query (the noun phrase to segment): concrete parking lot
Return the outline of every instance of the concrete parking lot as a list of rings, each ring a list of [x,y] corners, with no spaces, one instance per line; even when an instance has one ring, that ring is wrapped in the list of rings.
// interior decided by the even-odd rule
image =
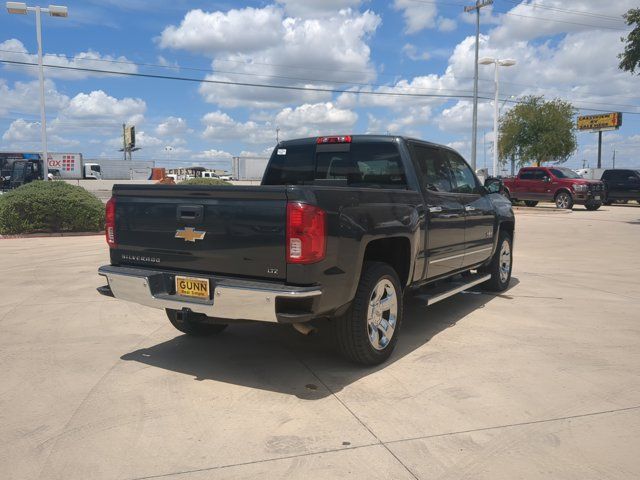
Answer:
[[[98,266],[107,262],[107,248],[102,236],[0,240],[0,479],[165,479],[196,480],[225,478],[500,479],[640,479],[640,205],[606,207],[591,213],[578,206],[571,214],[544,208],[518,210],[513,286],[499,297],[468,291],[427,309],[416,299],[408,301],[403,333],[390,362],[373,370],[347,364],[331,348],[326,330],[307,338],[284,326],[237,324],[215,338],[193,340],[172,329],[163,312],[99,296],[94,289],[105,282],[95,274]]]

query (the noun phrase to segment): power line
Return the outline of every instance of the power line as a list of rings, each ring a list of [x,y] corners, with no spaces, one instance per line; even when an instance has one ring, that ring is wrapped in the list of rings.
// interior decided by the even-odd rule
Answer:
[[[524,18],[529,18],[551,22],[569,24],[590,27],[598,29],[602,28],[620,31],[621,30],[629,30],[624,26],[616,27],[609,25],[597,25],[565,20],[560,20],[546,17],[542,17],[518,14],[510,12],[495,12],[501,15],[506,15]],[[422,0],[408,0],[414,3],[437,5],[465,7],[469,5],[458,3],[445,3],[436,1]]]
[[[535,9],[542,9],[575,15],[578,15],[617,21],[624,21],[620,16],[614,16],[596,13],[594,12],[566,9],[558,7],[547,5],[540,3],[526,3],[521,1],[513,0],[504,0],[504,1],[520,6],[529,7]]]
[[[240,82],[205,79],[196,78],[142,73],[138,73],[115,71],[87,68],[45,64],[44,67],[66,70],[74,70],[122,76],[182,81],[198,83],[205,83],[222,85],[299,91],[307,91],[323,93],[342,93],[358,95],[384,96],[399,97],[428,98],[455,99],[472,99],[474,95],[468,94],[461,95],[443,94],[398,92],[366,90],[351,90],[347,89],[301,86],[280,85]],[[6,60],[0,59],[0,63],[30,66],[36,66],[35,62],[23,62]],[[582,110],[588,111],[605,112],[610,110],[579,107]],[[486,100],[490,100],[493,98],[486,96],[477,97]],[[640,112],[632,112],[626,111],[621,113],[634,114],[640,114]],[[640,108],[640,105],[626,105],[629,107],[636,108]]]

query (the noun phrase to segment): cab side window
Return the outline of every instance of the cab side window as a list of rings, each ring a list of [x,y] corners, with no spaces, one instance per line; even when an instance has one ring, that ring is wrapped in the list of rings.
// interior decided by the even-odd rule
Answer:
[[[536,180],[541,181],[545,179],[545,177],[548,177],[548,175],[546,171],[542,170],[534,170],[533,172],[534,176],[533,179]]]
[[[417,144],[413,144],[412,149],[414,154],[416,166],[422,188],[429,191],[443,193],[448,193],[453,191],[453,185],[447,163],[440,150],[430,147]]]
[[[446,151],[444,152],[448,159],[454,185],[453,191],[456,193],[469,194],[479,193],[479,186],[476,178],[473,172],[467,163],[458,155],[450,151]]]

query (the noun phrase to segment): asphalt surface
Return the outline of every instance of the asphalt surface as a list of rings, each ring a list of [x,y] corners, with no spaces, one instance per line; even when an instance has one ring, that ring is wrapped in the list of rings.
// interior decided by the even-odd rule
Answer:
[[[299,479],[351,478],[374,479],[640,479],[640,205],[607,207],[592,213],[580,207],[565,215],[548,208],[518,210],[513,281],[510,290],[497,296],[468,291],[427,309],[416,299],[408,301],[404,329],[395,353],[386,365],[367,369],[346,363],[332,350],[326,330],[313,337],[304,337],[289,327],[253,324],[234,325],[217,338],[191,339],[172,329],[163,312],[99,296],[94,289],[104,283],[95,270],[108,259],[102,236],[0,240],[0,479],[129,479],[156,478],[180,480],[276,478]]]

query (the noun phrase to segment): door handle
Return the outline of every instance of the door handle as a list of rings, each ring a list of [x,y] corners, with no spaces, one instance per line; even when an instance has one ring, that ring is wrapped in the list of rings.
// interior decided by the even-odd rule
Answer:
[[[476,208],[470,205],[466,205],[465,207],[465,211],[469,212],[471,211],[475,211],[476,209]]]
[[[442,207],[438,206],[430,206],[432,207],[428,207],[429,212],[431,213],[435,213],[442,212]]]

